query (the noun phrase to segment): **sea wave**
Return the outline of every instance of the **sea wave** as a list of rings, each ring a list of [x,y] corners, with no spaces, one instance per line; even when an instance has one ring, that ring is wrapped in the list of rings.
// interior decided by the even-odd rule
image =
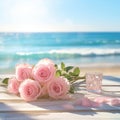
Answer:
[[[59,55],[63,54],[67,55],[65,54],[71,55],[75,55],[84,56],[97,55],[95,56],[99,55],[97,56],[102,55],[120,55],[120,49],[119,48],[115,49],[114,47],[114,49],[110,49],[100,48],[101,49],[95,48],[81,48],[83,49],[79,48],[81,49],[77,48],[73,48],[75,49],[55,49],[47,51],[42,51],[44,52],[40,51],[42,52],[18,52],[15,54],[22,56],[37,55],[50,54],[51,55],[55,54]]]

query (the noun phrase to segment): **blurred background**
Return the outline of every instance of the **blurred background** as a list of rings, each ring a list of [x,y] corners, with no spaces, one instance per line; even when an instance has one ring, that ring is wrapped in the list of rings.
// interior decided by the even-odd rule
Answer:
[[[23,0],[19,1],[15,0],[0,0],[0,74],[14,74],[15,66],[20,63],[25,63],[36,64],[40,59],[44,58],[48,58],[52,59],[55,63],[60,64],[61,61],[68,65],[73,65],[81,67],[83,71],[97,71],[104,72],[108,74],[112,72],[119,73],[120,67],[120,14],[120,0],[98,0],[100,1],[92,0]]]

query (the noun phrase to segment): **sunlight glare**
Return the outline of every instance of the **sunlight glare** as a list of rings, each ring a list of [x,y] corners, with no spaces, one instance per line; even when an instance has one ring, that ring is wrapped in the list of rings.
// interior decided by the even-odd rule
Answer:
[[[39,1],[39,2],[32,1],[26,2],[25,1],[23,2],[24,1],[20,2],[14,5],[12,10],[11,13],[12,20],[14,23],[25,24],[29,24],[34,23],[38,21],[39,21],[39,20],[44,18],[45,15],[46,17],[47,11],[47,10],[44,4],[42,4],[44,3]]]

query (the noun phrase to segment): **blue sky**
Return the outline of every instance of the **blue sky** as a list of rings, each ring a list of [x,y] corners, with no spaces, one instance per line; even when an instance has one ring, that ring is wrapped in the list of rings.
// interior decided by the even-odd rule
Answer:
[[[120,0],[0,0],[0,31],[28,31],[80,31],[120,31]]]

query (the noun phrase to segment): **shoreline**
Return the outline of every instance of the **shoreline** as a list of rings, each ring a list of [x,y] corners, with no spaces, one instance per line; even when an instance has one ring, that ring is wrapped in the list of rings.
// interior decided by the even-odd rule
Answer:
[[[79,67],[81,72],[79,73],[82,75],[84,75],[88,72],[99,72],[104,74],[102,75],[111,75],[112,76],[113,75],[120,76],[120,65],[109,65],[111,66],[107,65],[103,65],[105,64],[99,65],[101,64],[97,65],[99,64],[96,65],[97,64],[92,65],[84,65],[86,66],[82,65],[74,65]],[[2,69],[1,71],[0,69],[0,75],[13,74],[15,74],[15,70],[12,69],[11,71],[11,69],[7,70]]]

